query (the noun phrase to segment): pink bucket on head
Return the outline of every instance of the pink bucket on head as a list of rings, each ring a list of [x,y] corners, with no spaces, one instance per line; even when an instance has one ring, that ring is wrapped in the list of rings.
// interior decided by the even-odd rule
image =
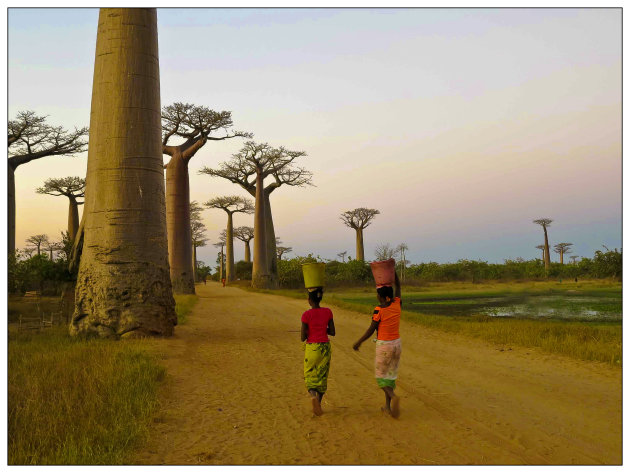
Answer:
[[[375,261],[370,263],[371,268],[377,289],[383,286],[394,286],[395,276],[395,260],[392,258],[382,261]]]

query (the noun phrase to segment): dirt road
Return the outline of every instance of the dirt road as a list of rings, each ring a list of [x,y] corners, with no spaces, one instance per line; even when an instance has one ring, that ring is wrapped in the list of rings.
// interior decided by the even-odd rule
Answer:
[[[254,293],[210,283],[196,287],[200,298],[186,324],[178,327],[173,338],[151,342],[168,369],[167,384],[162,396],[162,408],[154,420],[149,440],[134,460],[141,464],[448,464],[622,464],[621,370],[600,365],[575,361],[517,347],[503,347],[433,331],[403,321],[400,326],[403,348],[397,392],[401,397],[401,417],[396,420],[381,413],[384,397],[373,379],[374,343],[366,342],[357,353],[351,347],[369,325],[370,316],[333,307],[337,336],[332,339],[332,358],[328,392],[323,401],[324,416],[313,417],[302,377],[302,353],[299,335],[301,313],[308,308],[307,301]]]

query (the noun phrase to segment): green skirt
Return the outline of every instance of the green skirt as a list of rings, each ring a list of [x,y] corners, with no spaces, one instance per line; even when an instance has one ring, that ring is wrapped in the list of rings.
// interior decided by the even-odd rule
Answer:
[[[331,356],[331,349],[330,342],[322,343],[305,343],[304,371],[304,378],[307,390],[313,389],[322,394],[326,392],[327,388],[327,381],[329,372]]]

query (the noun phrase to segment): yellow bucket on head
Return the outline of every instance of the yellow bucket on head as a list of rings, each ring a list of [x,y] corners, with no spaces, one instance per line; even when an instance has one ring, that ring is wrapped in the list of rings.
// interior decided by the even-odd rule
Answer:
[[[325,263],[306,263],[302,265],[302,268],[305,286],[306,288],[319,287],[324,287],[324,277]]]

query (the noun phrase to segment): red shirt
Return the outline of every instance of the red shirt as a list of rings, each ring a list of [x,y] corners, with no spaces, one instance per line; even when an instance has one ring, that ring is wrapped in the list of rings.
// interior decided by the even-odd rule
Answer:
[[[328,325],[329,321],[333,319],[333,314],[330,308],[323,308],[313,308],[308,310],[302,314],[301,321],[308,325],[308,336],[306,342],[309,343],[319,343],[328,342],[329,340],[327,333]]]

